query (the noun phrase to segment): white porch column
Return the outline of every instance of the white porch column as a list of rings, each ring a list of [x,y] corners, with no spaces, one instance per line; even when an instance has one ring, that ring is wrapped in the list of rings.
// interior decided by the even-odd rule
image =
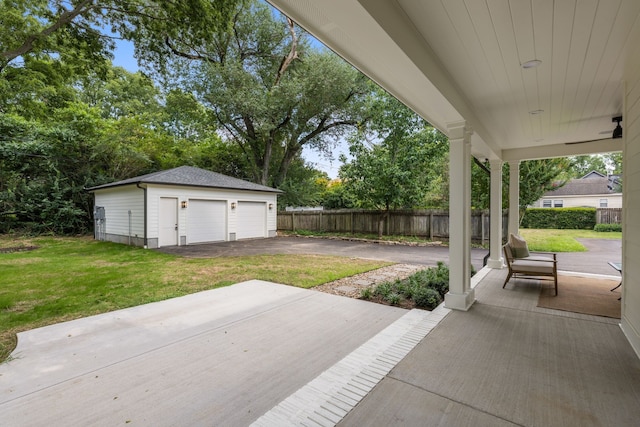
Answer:
[[[487,264],[489,268],[504,268],[504,261],[502,255],[502,174],[502,168],[503,162],[500,160],[490,160],[491,175],[490,176],[490,256]]]
[[[466,126],[466,122],[462,121],[448,125],[450,150],[450,163],[449,167],[450,179],[449,212],[449,291],[445,296],[445,306],[451,309],[468,310],[475,300],[474,290],[470,286],[470,273],[471,259],[470,255],[471,241],[471,140],[472,130]]]
[[[509,198],[508,221],[508,233],[518,234],[519,230],[519,167],[520,161],[509,161]]]

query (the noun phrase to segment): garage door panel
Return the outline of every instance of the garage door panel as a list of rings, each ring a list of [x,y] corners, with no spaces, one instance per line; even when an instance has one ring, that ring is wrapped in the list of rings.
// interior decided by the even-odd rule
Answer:
[[[198,200],[190,199],[188,206],[187,244],[222,241],[226,240],[226,229],[227,225],[226,210],[226,201],[202,200]]]
[[[238,202],[237,209],[237,239],[258,238],[264,238],[266,233],[266,203],[262,202]]]

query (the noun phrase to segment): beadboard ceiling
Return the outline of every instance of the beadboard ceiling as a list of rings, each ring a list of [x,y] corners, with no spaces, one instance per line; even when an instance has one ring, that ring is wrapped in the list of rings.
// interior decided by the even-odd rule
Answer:
[[[609,139],[614,128],[612,117],[623,114],[623,60],[625,50],[640,41],[630,39],[631,31],[640,24],[640,0],[268,0],[276,7],[289,16],[329,47],[405,103],[444,133],[451,124],[463,120],[473,129],[472,152],[477,157],[511,160],[613,151],[621,151],[621,139]],[[523,69],[522,64],[531,60],[542,61],[537,67]]]

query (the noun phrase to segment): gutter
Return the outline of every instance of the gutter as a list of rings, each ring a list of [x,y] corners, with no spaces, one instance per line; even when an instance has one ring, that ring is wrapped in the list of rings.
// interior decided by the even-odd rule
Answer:
[[[147,227],[148,229],[147,220],[147,189],[146,187],[142,187],[140,186],[140,182],[136,182],[136,187],[142,189],[144,194],[143,199],[143,213],[144,235],[143,240],[144,248],[146,249],[148,248]]]

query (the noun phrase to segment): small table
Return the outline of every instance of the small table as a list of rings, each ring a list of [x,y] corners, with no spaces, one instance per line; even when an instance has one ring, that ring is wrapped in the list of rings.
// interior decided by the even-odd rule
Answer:
[[[622,263],[608,262],[609,265],[621,274],[622,274]],[[622,279],[619,284],[610,290],[611,291],[613,291],[617,289],[622,286]]]

